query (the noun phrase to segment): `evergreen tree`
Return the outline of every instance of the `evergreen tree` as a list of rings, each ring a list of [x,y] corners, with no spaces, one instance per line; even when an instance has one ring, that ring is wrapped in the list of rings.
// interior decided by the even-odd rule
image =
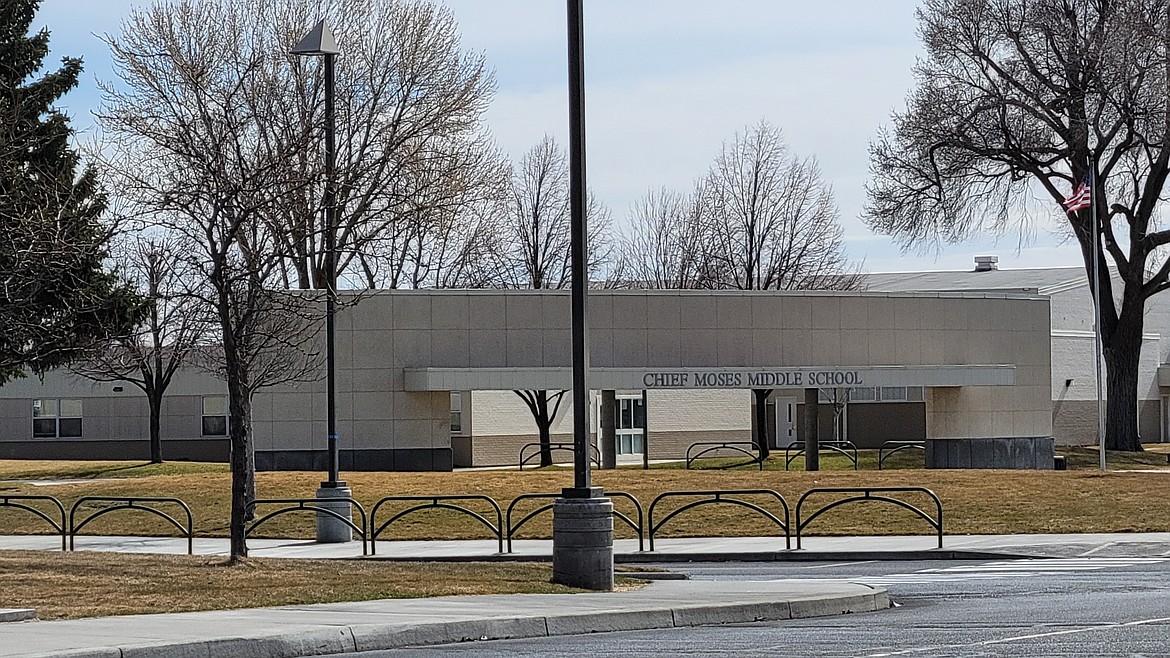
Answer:
[[[110,232],[100,219],[107,205],[92,168],[81,166],[79,156],[70,143],[72,132],[66,116],[52,107],[54,103],[77,84],[82,67],[80,58],[64,58],[60,70],[36,77],[48,52],[49,32],[28,33],[41,0],[0,0],[0,227],[4,233],[0,239],[0,385],[31,370],[37,373],[70,363],[110,336],[127,333],[144,316],[144,303],[118,275],[103,268]]]

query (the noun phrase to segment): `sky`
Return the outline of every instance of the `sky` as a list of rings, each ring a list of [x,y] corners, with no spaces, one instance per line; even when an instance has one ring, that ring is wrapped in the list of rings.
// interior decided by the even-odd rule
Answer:
[[[706,172],[724,142],[763,119],[780,128],[794,155],[816,157],[836,196],[848,257],[870,272],[972,269],[975,255],[998,255],[1000,268],[1080,265],[1078,248],[1061,237],[1058,224],[1040,225],[1024,235],[988,236],[936,250],[903,252],[893,239],[872,233],[861,219],[869,167],[868,146],[913,88],[912,66],[921,53],[913,0],[585,0],[587,173],[590,189],[611,209],[616,223],[623,222],[634,202],[650,190],[664,187],[685,191]],[[451,7],[460,26],[463,48],[484,54],[499,86],[485,120],[501,148],[516,160],[549,133],[566,149],[568,119],[565,3],[554,0],[437,0]],[[52,62],[66,55],[83,57],[86,65],[81,84],[60,103],[81,132],[94,130],[92,112],[101,100],[96,82],[116,82],[102,34],[117,34],[130,10],[151,0],[44,0],[34,25],[51,31]]]

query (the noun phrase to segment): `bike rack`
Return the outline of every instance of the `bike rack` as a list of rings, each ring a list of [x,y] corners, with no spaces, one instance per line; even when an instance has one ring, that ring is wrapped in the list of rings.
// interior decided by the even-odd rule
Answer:
[[[495,500],[485,495],[440,495],[436,496],[394,496],[381,498],[373,507],[370,517],[370,524],[373,529],[370,538],[372,556],[376,554],[376,539],[392,523],[412,513],[432,509],[445,509],[455,511],[470,516],[486,527],[496,536],[499,546],[498,552],[503,554],[503,525],[501,508]],[[384,504],[394,502],[418,502],[421,501],[430,501],[425,504],[416,505],[399,512],[379,526],[375,520],[378,511]],[[446,501],[473,501],[486,501],[495,511],[496,520],[494,524],[478,512],[463,506],[451,504]]]
[[[32,513],[48,523],[61,537],[61,551],[67,551],[67,521],[65,508],[57,498],[45,495],[0,495],[0,507],[9,507],[26,511]],[[60,519],[59,523],[43,511],[29,505],[14,501],[50,501],[60,513]]]
[[[879,450],[878,469],[882,471],[885,459],[894,454],[903,450],[918,449],[925,451],[925,441],[899,441],[895,440],[885,442],[880,446]]]
[[[518,503],[525,500],[542,499],[554,500],[560,498],[563,494],[543,493],[534,493],[517,496],[509,505],[506,512],[507,542],[507,552],[512,554],[512,541],[515,534],[522,526],[535,517],[554,508],[553,503],[546,504],[529,513],[513,525],[512,520],[512,515]],[[631,501],[636,509],[637,521],[633,521],[630,517],[614,508],[613,516],[635,531],[639,544],[639,552],[644,551],[644,514],[642,504],[632,495],[626,492],[614,491],[605,491],[602,496],[612,498],[618,498]]]
[[[786,550],[791,548],[791,536],[789,520],[790,512],[788,503],[779,492],[768,489],[746,489],[742,490],[676,491],[660,493],[651,503],[648,514],[649,536],[650,551],[654,551],[654,536],[666,523],[679,514],[696,507],[711,504],[729,504],[738,505],[752,510],[777,524],[785,532]],[[654,511],[660,502],[668,498],[684,496],[710,496],[710,498],[689,502],[671,511],[657,523],[654,523]],[[760,495],[772,497],[783,506],[785,516],[782,520],[766,509],[755,503],[725,496],[746,496],[748,495]]]
[[[82,528],[103,515],[119,510],[140,510],[157,515],[176,527],[186,537],[188,545],[188,555],[193,555],[193,521],[191,511],[187,504],[178,498],[166,497],[126,497],[86,496],[77,499],[69,510],[68,520],[69,532],[69,550],[75,550],[75,538]],[[166,503],[178,505],[186,515],[186,527],[170,515],[156,508],[144,505],[142,503]],[[77,512],[84,504],[93,502],[114,503],[110,506],[100,509],[77,523]]]
[[[849,441],[829,441],[819,443],[820,450],[836,452],[843,455],[852,461],[854,466],[854,470],[858,470],[858,453],[856,445]],[[795,441],[785,448],[785,469],[787,472],[792,461],[797,457],[805,453],[806,445],[804,441]],[[795,453],[791,451],[797,449]]]
[[[524,466],[540,456],[546,444],[535,442],[523,445],[520,450],[519,457],[519,470],[523,470]],[[575,454],[575,444],[570,442],[558,442],[547,444],[547,448],[550,453],[556,451],[566,451]],[[597,447],[590,443],[590,460],[596,467],[600,468],[600,458]],[[535,446],[537,450],[525,456],[525,451]]]
[[[938,549],[943,547],[943,508],[940,500],[934,492],[924,487],[826,487],[811,489],[801,496],[796,507],[796,527],[797,549],[801,549],[801,540],[804,528],[820,515],[832,509],[848,503],[871,501],[891,503],[912,512],[929,523],[937,531]],[[824,493],[862,494],[836,500],[818,509],[802,522],[801,513],[805,502],[810,496]],[[934,501],[937,512],[937,517],[932,518],[927,512],[902,500],[882,495],[888,493],[923,493]]]
[[[748,461],[716,467],[709,470],[724,470],[754,464],[759,465],[759,470],[763,471],[763,461],[758,455],[760,447],[756,441],[727,441],[725,442],[699,442],[693,443],[688,447],[686,455],[686,469],[691,469],[693,462],[710,453],[725,449],[740,453],[748,457]],[[699,447],[704,448],[697,453],[692,455],[692,451]],[[750,450],[743,447],[748,446]]]
[[[250,502],[249,506],[254,510],[256,506],[276,504],[281,505],[288,505],[265,515],[249,524],[244,532],[245,539],[258,527],[269,520],[287,513],[302,511],[311,511],[317,514],[325,514],[343,522],[360,535],[362,543],[362,552],[363,556],[367,555],[367,515],[362,505],[352,498],[339,497],[326,499],[312,498],[266,499],[256,499]],[[356,508],[361,518],[361,526],[356,525],[351,518],[337,511],[323,506],[323,504],[348,503],[352,508]]]

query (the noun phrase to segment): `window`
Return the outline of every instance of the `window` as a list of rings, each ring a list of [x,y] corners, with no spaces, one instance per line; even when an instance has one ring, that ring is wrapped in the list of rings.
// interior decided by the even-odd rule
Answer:
[[[615,411],[616,417],[615,421],[616,430],[617,454],[642,454],[644,450],[643,435],[643,429],[645,425],[645,411],[641,397],[634,398],[617,398]]]
[[[462,434],[462,396],[460,392],[452,391],[450,397],[450,434]]]
[[[907,391],[906,387],[880,387],[880,397],[882,401],[907,401]]]
[[[218,395],[214,396],[202,396],[202,436],[226,436],[228,432],[227,403],[226,396]]]
[[[874,387],[860,387],[851,389],[849,398],[850,402],[861,402],[876,401],[876,391]]]
[[[886,402],[923,402],[923,388],[919,386],[910,387],[857,387],[848,389],[848,398],[841,398],[849,403]],[[821,388],[819,394],[819,401],[823,404],[832,404],[837,397],[837,392],[841,389],[827,389]]]
[[[75,399],[39,399],[33,401],[33,438],[78,438],[82,436],[82,401]]]

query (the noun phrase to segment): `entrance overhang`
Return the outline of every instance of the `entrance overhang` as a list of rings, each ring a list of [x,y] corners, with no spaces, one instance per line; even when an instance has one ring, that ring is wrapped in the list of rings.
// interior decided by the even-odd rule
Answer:
[[[1015,384],[1016,368],[1014,364],[969,364],[965,365],[920,365],[741,368],[591,368],[589,372],[590,387],[601,390],[804,388],[835,388],[885,386],[961,387],[968,386],[1009,386]],[[570,367],[531,367],[523,368],[404,368],[405,390],[419,392],[473,390],[546,390],[571,388],[572,374]]]

